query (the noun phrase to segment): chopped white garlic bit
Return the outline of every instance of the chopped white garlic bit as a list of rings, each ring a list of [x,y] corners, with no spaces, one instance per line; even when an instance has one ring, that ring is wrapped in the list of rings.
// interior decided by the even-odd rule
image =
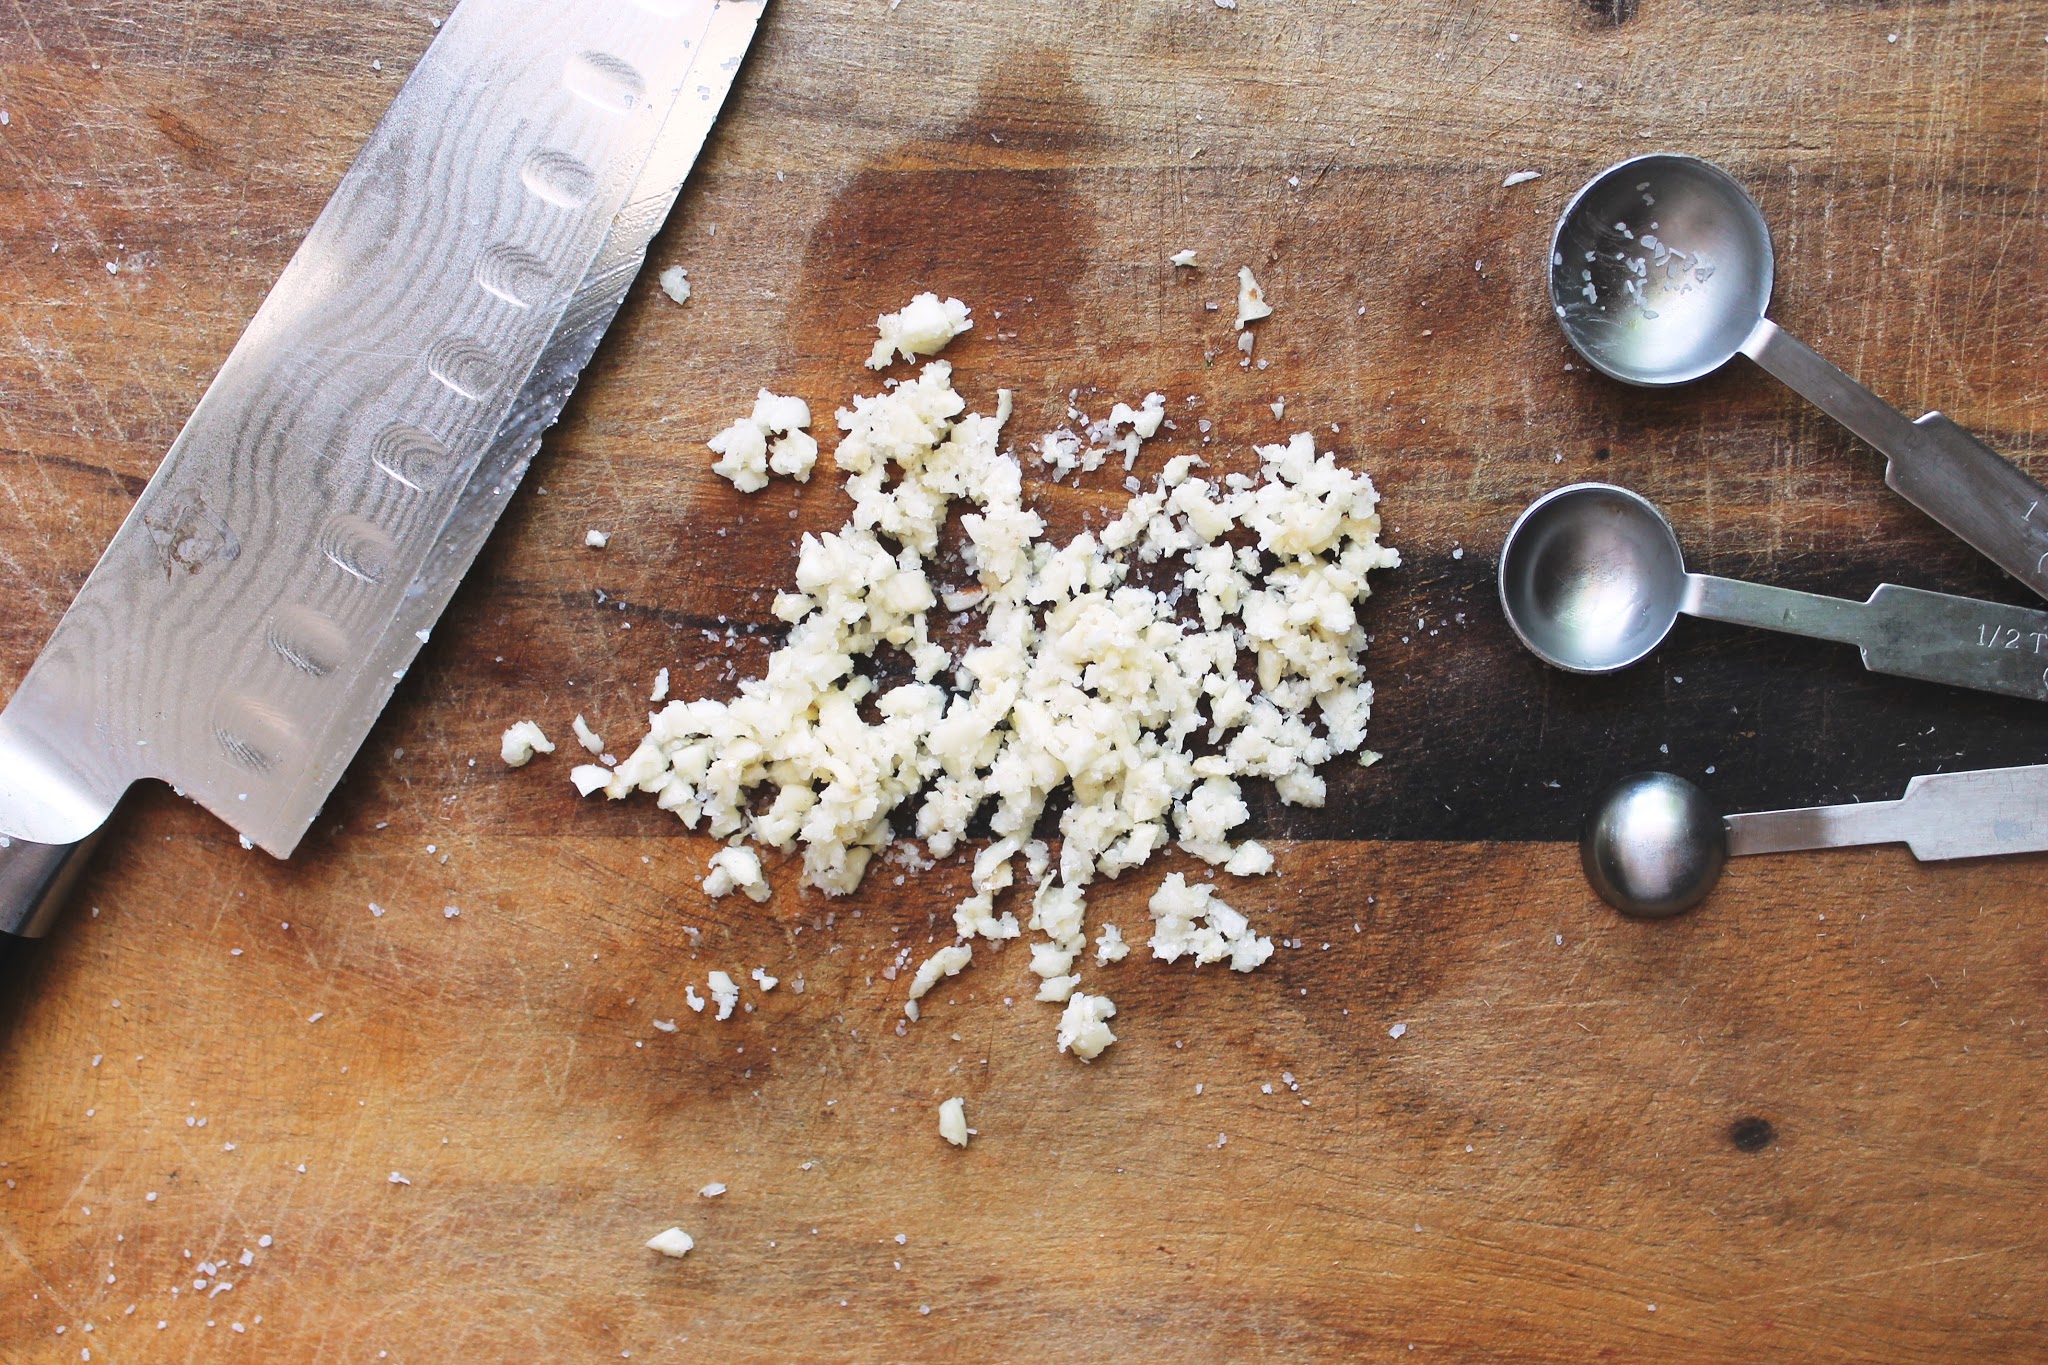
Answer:
[[[739,988],[730,976],[722,970],[713,970],[708,973],[707,982],[711,996],[717,1007],[716,1020],[723,1021],[730,1018],[738,1002]]]
[[[777,395],[764,388],[759,390],[751,415],[736,421],[707,442],[710,449],[722,457],[712,466],[714,471],[732,482],[742,492],[754,492],[766,486],[770,471],[808,482],[818,454],[818,442],[807,430],[812,420],[808,405],[802,399]]]
[[[908,999],[914,1011],[916,1002],[922,999],[942,977],[955,976],[968,965],[972,957],[972,946],[961,944],[944,946],[938,949],[919,966],[908,990]]]
[[[589,528],[586,532],[584,543],[587,548],[603,549],[607,547],[612,533]]]
[[[686,268],[672,266],[659,273],[658,282],[664,293],[679,305],[687,302],[691,296],[692,290],[687,278],[688,272]]]
[[[757,903],[763,903],[770,899],[772,891],[765,879],[758,853],[744,846],[736,845],[722,849],[712,857],[702,886],[706,893],[717,899],[738,890]]]
[[[651,702],[659,703],[666,700],[669,694],[670,686],[670,670],[666,667],[662,667],[657,673],[650,698]]]
[[[1245,841],[1224,864],[1225,871],[1235,876],[1244,877],[1264,875],[1271,872],[1274,866],[1274,857],[1263,845],[1255,841]]]
[[[779,983],[780,979],[768,974],[764,967],[755,967],[749,974],[750,978],[754,981],[763,993],[771,992]]]
[[[1249,972],[1270,958],[1273,951],[1272,939],[1252,934],[1248,919],[1215,895],[1214,888],[1206,883],[1188,884],[1181,873],[1169,874],[1148,903],[1156,926],[1150,942],[1155,957],[1172,963],[1184,955],[1193,955],[1197,966],[1227,959],[1234,970]]]
[[[645,1244],[646,1248],[672,1258],[682,1258],[690,1252],[695,1244],[693,1237],[679,1227],[673,1227],[657,1234]]]
[[[597,764],[582,764],[572,769],[570,775],[571,780],[578,790],[579,794],[586,797],[597,791],[605,789],[613,781],[613,771]]]
[[[1524,170],[1512,173],[1505,177],[1502,183],[1502,188],[1509,188],[1541,178],[1542,172],[1535,170]]]
[[[1124,959],[1129,954],[1130,946],[1123,938],[1120,929],[1114,923],[1105,923],[1096,940],[1096,959],[1099,966]]]
[[[1056,1038],[1059,1050],[1068,1051],[1085,1061],[1092,1061],[1117,1039],[1104,1021],[1116,1015],[1116,1007],[1108,997],[1075,992],[1069,999],[1060,1021]]]
[[[602,738],[591,729],[582,714],[578,713],[572,723],[572,729],[580,744],[592,754],[603,754],[605,747]]]
[[[869,369],[885,369],[896,355],[907,361],[915,361],[917,357],[935,355],[957,336],[973,327],[969,307],[957,298],[939,299],[935,293],[927,292],[916,296],[899,312],[881,315],[876,324],[879,335],[867,362]]]
[[[1249,267],[1245,266],[1238,271],[1239,283],[1235,329],[1242,332],[1250,323],[1270,316],[1274,310],[1266,301],[1265,294]]]
[[[1323,804],[1322,764],[1361,749],[1374,692],[1361,667],[1368,638],[1357,616],[1372,571],[1398,566],[1399,554],[1380,543],[1379,496],[1370,479],[1316,449],[1311,433],[1256,448],[1258,472],[1199,478],[1200,458],[1179,455],[1110,522],[1059,544],[1024,498],[1022,466],[1000,447],[1007,393],[992,416],[967,412],[942,359],[837,413],[842,438],[833,454],[853,509],[840,531],[802,537],[793,585],[771,607],[788,632],[760,676],[742,680],[732,699],[670,700],[652,717],[648,736],[616,769],[580,768],[579,788],[617,799],[645,791],[690,827],[802,856],[801,881],[832,896],[849,894],[899,835],[916,837],[932,859],[950,857],[979,822],[993,833],[972,859],[971,892],[956,908],[953,927],[963,940],[1033,937],[1030,959],[1046,999],[1068,1002],[1062,1036],[1108,1043],[1109,1000],[1076,992],[1076,963],[1087,950],[1086,887],[1141,865],[1171,844],[1248,876],[1270,867],[1270,854],[1230,837],[1251,815],[1239,783],[1264,778],[1292,805]],[[1235,911],[1180,882],[1153,943],[1248,969],[1272,950]],[[1081,434],[1045,438],[1054,471],[1095,467],[1164,429],[1165,396],[1152,394],[1093,423],[1070,407]],[[968,641],[956,657],[931,635],[940,597],[929,572],[948,524],[960,527],[973,592],[956,597]],[[997,902],[1021,872],[1031,883],[1028,926]],[[920,968],[905,1014],[956,957],[943,948]],[[1064,796],[1057,856],[1033,834],[1049,806]],[[861,667],[886,647],[909,660],[908,677]]]
[[[536,753],[554,753],[556,747],[547,737],[539,725],[531,720],[518,722],[507,728],[501,738],[501,758],[507,767],[515,768],[523,766],[531,760]]]
[[[1070,472],[1090,473],[1102,467],[1110,456],[1120,454],[1125,471],[1134,467],[1143,443],[1157,436],[1165,418],[1165,397],[1161,392],[1148,393],[1138,409],[1120,401],[1115,403],[1108,418],[1088,425],[1085,436],[1063,429],[1045,434],[1040,444],[1040,462],[1053,470],[1052,478],[1057,482]]]
[[[945,1141],[957,1147],[965,1148],[968,1144],[970,1135],[964,1112],[964,1098],[954,1097],[943,1101],[939,1107],[938,1126],[940,1134]]]
[[[1197,264],[1195,249],[1184,249],[1173,254],[1169,259],[1172,266],[1179,268],[1196,268]]]

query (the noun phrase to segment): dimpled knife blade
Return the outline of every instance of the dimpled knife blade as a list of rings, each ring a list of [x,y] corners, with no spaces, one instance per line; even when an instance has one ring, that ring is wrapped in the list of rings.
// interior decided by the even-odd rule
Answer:
[[[0,718],[0,929],[35,932],[14,901],[51,879],[59,850],[93,835],[134,780],[166,780],[273,854],[287,857],[315,817],[481,546],[622,300],[718,114],[766,0],[463,0],[410,77],[234,349]]]

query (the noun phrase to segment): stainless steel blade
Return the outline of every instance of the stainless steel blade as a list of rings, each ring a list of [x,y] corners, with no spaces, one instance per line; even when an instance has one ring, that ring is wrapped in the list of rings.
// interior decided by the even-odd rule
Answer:
[[[374,132],[0,718],[0,834],[46,844],[70,844],[96,829],[134,779],[171,781],[273,854],[287,856],[317,813],[474,557],[615,312],[718,113],[765,0],[463,0]]]

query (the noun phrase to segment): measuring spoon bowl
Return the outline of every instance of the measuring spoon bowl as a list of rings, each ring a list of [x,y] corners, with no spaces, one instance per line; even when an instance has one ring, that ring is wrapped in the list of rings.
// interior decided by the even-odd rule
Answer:
[[[1500,599],[1511,627],[1529,649],[1551,666],[1575,673],[1596,674],[1620,670],[1644,658],[1662,642],[1680,614],[1688,579],[1676,533],[1652,502],[1631,491],[1602,483],[1566,485],[1537,499],[1519,516],[1502,549],[1499,576]]]
[[[1768,308],[1774,277],[1773,245],[1763,213],[1744,188],[1719,167],[1696,157],[1657,152],[1623,161],[1599,174],[1578,192],[1563,211],[1553,236],[1549,284],[1554,309],[1570,343],[1595,369],[1624,382],[1656,388],[1682,384],[1711,373],[1739,353]]]

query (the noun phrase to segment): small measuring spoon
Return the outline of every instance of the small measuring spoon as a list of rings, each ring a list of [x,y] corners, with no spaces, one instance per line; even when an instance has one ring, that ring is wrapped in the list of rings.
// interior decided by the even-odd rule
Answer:
[[[1628,490],[1601,483],[1580,483],[1554,490],[1533,502],[1515,523],[1500,554],[1499,589],[1505,614],[1519,638],[1542,660],[1566,671],[1593,674],[1615,671],[1641,660],[1661,643],[1681,614],[1857,646],[1871,671],[2048,701],[2048,612],[1884,584],[1864,603],[1686,571],[1676,533],[1652,502]]]
[[[1605,902],[1632,916],[1659,917],[1677,914],[1700,902],[1714,887],[1729,857],[1904,841],[1922,862],[2048,850],[2048,764],[1917,776],[1898,800],[1722,816],[1699,787],[1670,773],[1642,773],[1621,780],[1598,798],[1581,832],[1581,862],[1589,882]]]
[[[1570,343],[1591,365],[1614,379],[1651,388],[1681,384],[1708,375],[1739,352],[1748,356],[1888,457],[1886,481],[1893,489],[2042,596],[2048,597],[2048,490],[1937,411],[1911,421],[1765,317],[1775,271],[1771,238],[1760,208],[1726,171],[1695,157],[1660,152],[1623,161],[1594,177],[1566,206],[1553,237],[1549,279],[1553,306]]]

